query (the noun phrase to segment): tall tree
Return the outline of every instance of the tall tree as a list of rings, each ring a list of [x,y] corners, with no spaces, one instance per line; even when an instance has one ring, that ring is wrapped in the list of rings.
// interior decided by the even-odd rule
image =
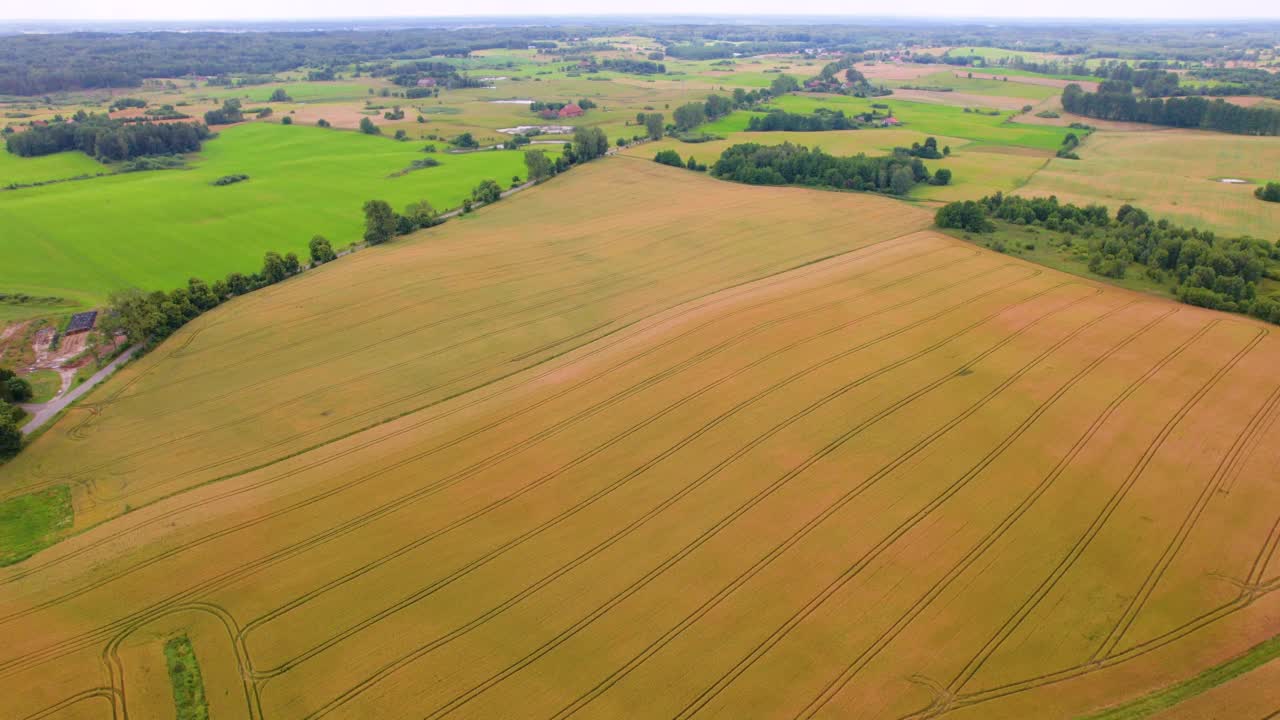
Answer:
[[[527,170],[527,176],[529,180],[534,181],[540,180],[551,176],[553,172],[553,165],[546,155],[544,151],[538,150],[527,150],[524,154],[524,160]]]
[[[703,103],[689,103],[679,106],[674,112],[674,122],[678,131],[687,131],[705,122],[706,118],[705,108]]]
[[[649,113],[644,116],[644,122],[649,139],[661,139],[665,131],[665,125],[664,116],[660,113]]]
[[[365,227],[364,240],[371,245],[375,245],[387,242],[394,236],[397,225],[397,219],[395,213],[387,202],[380,200],[370,200],[364,204],[363,209],[365,216]]]

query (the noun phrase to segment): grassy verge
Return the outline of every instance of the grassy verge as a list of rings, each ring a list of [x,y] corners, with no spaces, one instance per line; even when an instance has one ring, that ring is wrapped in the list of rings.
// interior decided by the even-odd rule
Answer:
[[[70,489],[63,484],[52,488],[11,498],[0,502],[0,566],[10,565],[21,561],[51,544],[59,531],[71,525],[73,514]]]
[[[1280,636],[1276,636],[1255,646],[1239,656],[1217,666],[1208,669],[1185,681],[1154,692],[1136,700],[1080,719],[1083,720],[1139,720],[1191,698],[1259,667],[1280,657]]]
[[[33,391],[32,403],[44,403],[54,398],[61,387],[61,377],[57,372],[50,370],[39,370],[23,377],[31,383]]]
[[[164,649],[168,671],[172,686],[177,720],[208,720],[208,708],[202,679],[198,663],[191,642],[187,636],[183,635],[167,640]]]

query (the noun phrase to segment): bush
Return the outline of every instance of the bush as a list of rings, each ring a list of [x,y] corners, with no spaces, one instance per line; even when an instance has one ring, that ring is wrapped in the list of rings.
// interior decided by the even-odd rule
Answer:
[[[481,182],[472,192],[472,198],[475,202],[484,203],[492,203],[498,201],[501,197],[501,187],[497,182],[491,179],[488,179]]]
[[[1276,182],[1269,182],[1264,186],[1260,187],[1255,190],[1255,197],[1266,202],[1280,202],[1280,183]]]
[[[680,156],[675,150],[668,149],[657,152],[653,160],[658,163],[674,167],[684,167],[685,163]]]
[[[245,174],[234,174],[232,175],[223,176],[210,183],[215,186],[223,186],[233,184],[247,180],[249,176]]]
[[[330,243],[327,239],[319,235],[315,235],[309,243],[309,250],[311,262],[316,265],[323,264],[334,260],[337,256]]]
[[[984,205],[976,201],[952,202],[939,209],[935,217],[935,222],[939,227],[961,229],[969,232],[982,233],[994,231],[995,227],[988,217],[987,211]]]

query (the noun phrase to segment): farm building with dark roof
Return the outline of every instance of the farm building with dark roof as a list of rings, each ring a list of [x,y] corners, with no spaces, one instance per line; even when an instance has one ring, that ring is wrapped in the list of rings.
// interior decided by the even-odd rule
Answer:
[[[97,315],[97,311],[89,311],[74,314],[69,322],[64,335],[80,333],[89,331],[94,327]]]

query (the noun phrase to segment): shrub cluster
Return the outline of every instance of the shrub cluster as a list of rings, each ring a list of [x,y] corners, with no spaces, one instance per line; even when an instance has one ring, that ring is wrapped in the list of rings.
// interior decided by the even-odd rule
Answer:
[[[658,152],[654,157],[654,161],[660,164],[702,172],[707,171],[707,166],[697,162],[694,156],[690,155],[687,161],[683,160],[676,150],[667,149]]]
[[[1262,186],[1256,189],[1254,193],[1256,198],[1268,202],[1280,202],[1280,182],[1269,182]]]
[[[711,174],[724,179],[751,184],[770,185],[786,185],[791,184],[883,192],[896,195],[905,195],[915,184],[927,181],[930,175],[922,160],[900,151],[888,156],[871,157],[864,154],[844,157],[830,155],[822,151],[792,144],[768,145],[745,143],[727,148],[711,169]]]
[[[987,232],[995,229],[994,219],[1017,225],[1033,225],[1083,241],[1084,248],[1070,240],[1073,247],[1087,250],[1089,271],[1106,277],[1121,278],[1137,266],[1152,280],[1169,283],[1174,294],[1181,302],[1225,311],[1248,313],[1267,321],[1280,324],[1280,298],[1258,296],[1257,285],[1261,277],[1280,278],[1280,245],[1249,237],[1221,238],[1209,231],[1177,226],[1163,219],[1154,221],[1145,211],[1125,203],[1113,216],[1105,206],[1093,204],[1084,207],[1059,203],[1055,197],[1025,198],[998,193],[980,200],[948,204],[939,210],[934,221],[941,227],[962,229],[971,232]]]

